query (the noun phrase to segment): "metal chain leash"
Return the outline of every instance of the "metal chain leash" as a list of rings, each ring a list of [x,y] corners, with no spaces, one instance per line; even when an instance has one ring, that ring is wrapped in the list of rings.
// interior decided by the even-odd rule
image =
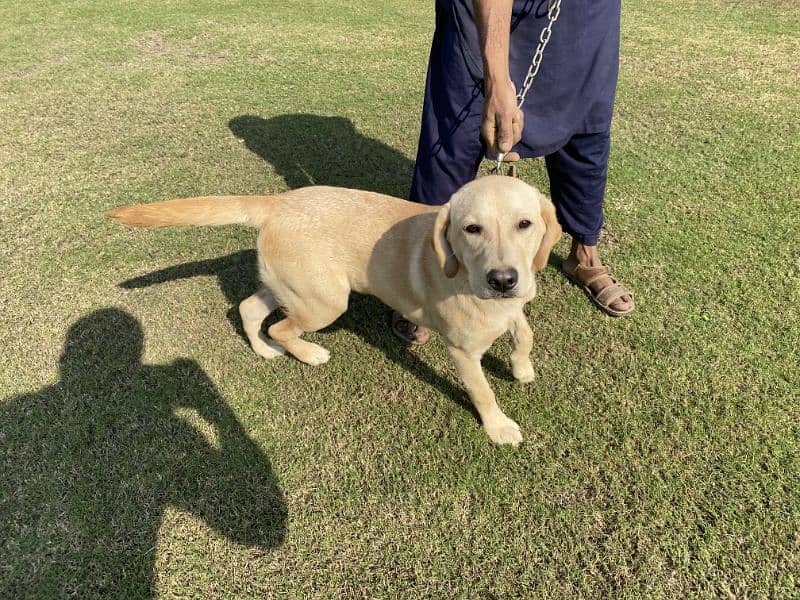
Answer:
[[[548,23],[542,30],[539,37],[539,43],[536,50],[520,91],[517,95],[518,108],[521,108],[525,100],[526,96],[532,85],[534,79],[538,72],[544,52],[552,34],[552,27],[557,20],[560,14],[561,0],[549,0],[548,7]]]
[[[521,108],[531,87],[540,67],[544,51],[552,35],[552,27],[557,20],[560,14],[561,0],[548,0],[548,23],[541,31],[538,44],[520,91],[516,95],[518,109]],[[492,171],[498,174],[502,172],[502,163],[506,153],[500,152],[497,157],[497,165]],[[509,174],[516,177],[516,167],[512,163]]]

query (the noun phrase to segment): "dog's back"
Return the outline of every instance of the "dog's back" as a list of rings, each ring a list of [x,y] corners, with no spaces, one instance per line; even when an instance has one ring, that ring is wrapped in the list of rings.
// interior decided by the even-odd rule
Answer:
[[[373,192],[326,186],[310,186],[270,196],[216,196],[169,200],[157,203],[123,206],[107,212],[106,216],[126,225],[151,228],[191,226],[212,226],[239,224],[260,228],[258,249],[262,257],[270,263],[273,256],[284,262],[294,263],[296,258],[306,257],[310,254],[321,256],[321,262],[332,268],[332,260],[366,264],[377,242],[399,222],[419,214],[432,211],[430,207]]]

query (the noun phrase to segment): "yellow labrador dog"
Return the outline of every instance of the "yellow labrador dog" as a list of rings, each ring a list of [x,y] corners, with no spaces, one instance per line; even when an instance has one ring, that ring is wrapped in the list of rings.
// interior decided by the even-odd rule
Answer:
[[[527,383],[535,377],[531,362],[532,332],[522,309],[536,294],[535,272],[546,265],[551,248],[562,234],[551,201],[525,182],[506,176],[487,176],[468,183],[453,195],[449,203],[435,208],[371,192],[320,186],[301,188],[273,196],[202,197],[123,207],[110,211],[108,216],[124,224],[147,227],[242,224],[258,227],[258,262],[263,288],[242,302],[239,308],[245,331],[256,354],[272,359],[287,351],[301,361],[315,366],[328,361],[328,350],[300,337],[329,325],[346,310],[350,291],[372,294],[413,322],[440,332],[471,399],[492,442],[517,445],[523,439],[518,425],[501,411],[481,368],[481,357],[498,337],[510,330],[513,342],[511,358],[514,378]],[[260,330],[265,317],[279,306],[287,316],[270,327],[267,336]]]

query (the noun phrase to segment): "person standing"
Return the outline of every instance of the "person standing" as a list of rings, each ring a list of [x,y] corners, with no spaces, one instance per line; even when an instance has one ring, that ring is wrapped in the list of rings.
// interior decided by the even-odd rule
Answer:
[[[628,315],[635,309],[632,294],[612,277],[609,268],[600,261],[597,245],[603,221],[603,206],[610,146],[610,131],[619,65],[619,39],[621,0],[510,0],[437,0],[435,29],[427,73],[420,138],[410,196],[413,201],[434,205],[446,203],[457,189],[475,177],[482,159],[513,151],[521,158],[545,157],[552,196],[562,228],[573,238],[570,252],[563,264],[564,273],[583,287],[599,307],[612,316]],[[523,83],[540,40],[540,33],[557,16],[534,83],[520,109],[515,82]],[[391,323],[396,334],[409,342],[423,343],[430,333],[395,314]]]

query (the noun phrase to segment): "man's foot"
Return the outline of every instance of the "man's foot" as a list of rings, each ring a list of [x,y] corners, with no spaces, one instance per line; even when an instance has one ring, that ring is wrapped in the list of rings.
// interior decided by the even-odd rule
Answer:
[[[582,286],[590,297],[600,309],[612,316],[626,316],[633,312],[635,306],[632,294],[611,276],[609,268],[601,263],[596,246],[586,246],[573,240],[572,247],[569,255],[562,265],[562,269],[566,276],[577,284]]]
[[[418,326],[404,318],[397,311],[392,311],[391,318],[391,329],[396,336],[407,343],[416,344],[422,344],[428,341],[430,337],[430,330],[422,326]]]

